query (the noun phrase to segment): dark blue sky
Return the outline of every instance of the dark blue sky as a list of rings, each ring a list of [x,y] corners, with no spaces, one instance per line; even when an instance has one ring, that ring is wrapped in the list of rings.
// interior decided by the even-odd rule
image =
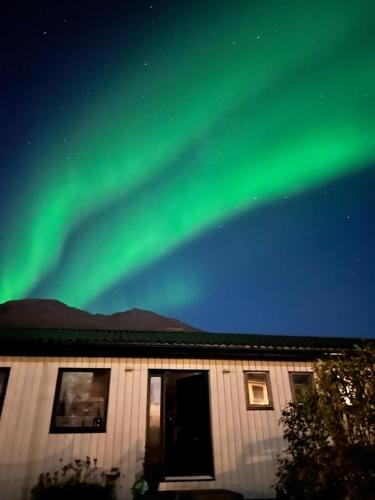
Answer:
[[[361,174],[343,179],[308,192],[261,207],[216,227],[166,258],[125,282],[121,281],[92,305],[95,311],[103,302],[114,306],[113,310],[118,310],[124,297],[130,295],[137,305],[140,290],[147,292],[147,299],[167,286],[168,282],[183,282],[188,268],[188,280],[199,283],[198,299],[191,304],[161,309],[164,314],[176,316],[209,331],[270,333],[373,337],[375,284],[375,264],[374,260],[375,238],[375,169],[369,169]]]
[[[29,297],[52,298],[95,312],[110,313],[135,307],[150,309],[211,331],[374,337],[375,304],[375,78],[371,65],[375,52],[375,36],[370,23],[375,16],[372,2],[360,0],[308,2],[303,6],[291,0],[282,7],[274,0],[265,8],[262,2],[190,2],[182,7],[171,1],[97,1],[23,2],[6,6],[2,18],[1,138],[0,189],[1,208],[0,301]]]

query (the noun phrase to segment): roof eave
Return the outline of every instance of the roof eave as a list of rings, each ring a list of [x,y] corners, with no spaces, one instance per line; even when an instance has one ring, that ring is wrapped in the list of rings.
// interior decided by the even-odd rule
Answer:
[[[1,345],[0,352],[4,355],[40,356],[82,356],[87,357],[98,356],[103,357],[178,358],[233,359],[245,359],[312,360],[344,352],[349,353],[354,351],[353,349],[316,347],[285,347],[263,346],[236,346],[200,344],[136,343],[111,343],[97,342],[93,343],[72,341],[57,342],[49,340],[45,342],[25,341],[21,343],[11,341]]]

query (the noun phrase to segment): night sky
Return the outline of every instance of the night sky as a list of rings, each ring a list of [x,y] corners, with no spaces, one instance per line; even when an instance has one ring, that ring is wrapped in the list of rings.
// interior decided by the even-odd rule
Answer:
[[[374,337],[375,304],[375,0],[257,0],[141,1],[77,0],[73,1],[15,2],[2,11],[1,115],[0,214],[0,302],[29,297],[54,298],[91,312],[111,313],[137,307],[172,316],[209,331]]]

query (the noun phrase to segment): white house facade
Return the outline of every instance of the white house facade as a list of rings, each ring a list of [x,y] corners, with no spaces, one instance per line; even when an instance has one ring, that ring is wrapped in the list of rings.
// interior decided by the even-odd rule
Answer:
[[[208,489],[227,489],[240,493],[247,499],[273,498],[278,455],[283,452],[282,430],[278,424],[282,410],[288,401],[298,398],[300,391],[312,381],[313,364],[316,359],[343,350],[350,350],[358,340],[247,335],[212,334],[197,332],[128,332],[1,329],[0,334],[0,489],[2,500],[26,500],[40,473],[58,469],[61,459],[64,463],[89,456],[106,469],[117,466],[121,472],[117,487],[118,499],[132,499],[130,488],[136,476],[143,468],[159,482],[159,490]]]

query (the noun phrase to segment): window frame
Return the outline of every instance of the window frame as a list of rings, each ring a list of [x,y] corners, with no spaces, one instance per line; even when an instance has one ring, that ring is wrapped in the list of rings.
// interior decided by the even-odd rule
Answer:
[[[246,404],[247,410],[272,410],[274,409],[272,392],[271,387],[270,376],[269,371],[265,370],[245,370],[244,373],[244,382],[246,398]],[[269,403],[265,405],[261,404],[254,404],[250,402],[249,389],[249,384],[248,375],[251,374],[264,374],[265,376],[266,385],[268,398]]]
[[[299,402],[298,398],[296,397],[295,386],[296,385],[293,379],[294,374],[295,375],[306,375],[309,377],[310,381],[310,387],[312,387],[314,382],[313,372],[311,371],[305,371],[301,372],[297,371],[289,371],[288,373],[289,377],[289,381],[291,394],[292,402],[296,404]]]
[[[10,372],[10,367],[0,367],[0,372],[3,372],[5,375],[4,381],[4,385],[2,390],[0,393],[0,416],[1,416],[4,403],[6,395],[9,378]]]
[[[56,381],[54,399],[51,417],[50,430],[50,434],[91,433],[106,433],[109,397],[111,370],[110,368],[68,368],[59,368]],[[80,426],[73,427],[57,425],[56,423],[57,411],[62,385],[63,377],[64,373],[70,373],[76,373],[89,372],[96,373],[100,372],[103,373],[107,373],[107,385],[105,394],[103,423],[99,426],[86,426],[78,427]]]

